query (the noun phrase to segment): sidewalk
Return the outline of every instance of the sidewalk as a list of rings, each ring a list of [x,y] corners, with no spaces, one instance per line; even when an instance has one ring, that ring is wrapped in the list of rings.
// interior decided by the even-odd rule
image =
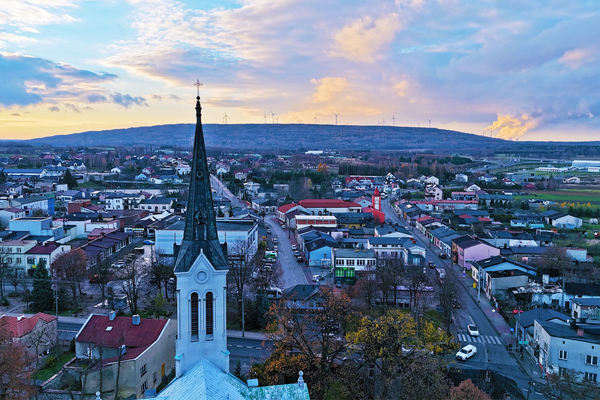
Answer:
[[[227,337],[240,338],[259,340],[269,340],[269,338],[267,334],[256,332],[250,332],[246,331],[245,333],[245,337],[242,336],[242,331],[236,330],[227,330]]]

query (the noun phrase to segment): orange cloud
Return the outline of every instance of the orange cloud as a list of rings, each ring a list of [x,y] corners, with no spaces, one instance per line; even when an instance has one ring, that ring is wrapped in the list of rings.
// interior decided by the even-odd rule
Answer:
[[[499,130],[496,136],[497,138],[508,139],[514,139],[523,136],[527,131],[536,127],[538,123],[525,113],[521,117],[499,116],[496,121],[483,130]]]

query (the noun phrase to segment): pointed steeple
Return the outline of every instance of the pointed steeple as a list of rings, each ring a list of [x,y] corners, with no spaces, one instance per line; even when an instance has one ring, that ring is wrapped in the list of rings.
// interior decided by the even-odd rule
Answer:
[[[196,128],[195,133],[192,166],[183,241],[178,253],[174,272],[187,272],[202,251],[216,270],[227,270],[228,266],[226,254],[218,240],[215,215],[213,204],[209,173],[202,127],[200,98],[198,95],[196,105]]]

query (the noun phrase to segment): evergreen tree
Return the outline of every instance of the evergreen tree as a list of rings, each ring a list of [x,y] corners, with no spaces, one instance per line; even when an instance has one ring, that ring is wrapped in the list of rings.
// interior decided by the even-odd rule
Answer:
[[[78,185],[76,180],[72,175],[70,169],[67,169],[64,175],[60,180],[61,183],[65,183],[67,184],[69,189],[73,189],[77,188]]]
[[[36,312],[39,312],[52,309],[54,304],[53,292],[51,280],[48,270],[45,264],[45,260],[41,259],[35,270],[33,277],[33,288],[31,294],[31,309]]]
[[[3,172],[5,171],[0,171],[0,184],[2,184],[6,182],[7,181],[7,177],[5,173]]]
[[[523,201],[521,205],[521,209],[524,210],[529,210],[530,208],[529,202],[525,201]]]
[[[262,329],[266,327],[269,323],[270,319],[268,314],[271,304],[267,297],[265,293],[261,291],[261,292],[257,293],[256,298],[256,311],[257,325]]]

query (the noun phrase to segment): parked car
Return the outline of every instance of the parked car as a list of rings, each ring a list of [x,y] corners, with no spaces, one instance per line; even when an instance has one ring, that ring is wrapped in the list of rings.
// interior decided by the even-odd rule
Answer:
[[[295,251],[294,254],[297,258],[300,254],[299,251]]]
[[[447,254],[444,253],[440,253],[439,256],[439,258],[443,259],[447,259],[448,255],[447,257]]]
[[[473,324],[469,324],[467,327],[467,330],[470,336],[479,336],[479,332],[477,326]]]
[[[274,251],[278,251],[278,246],[276,245],[274,245],[273,248]]]
[[[473,345],[468,345],[459,350],[459,351],[456,355],[457,360],[465,361],[473,356],[477,353],[477,348]]]
[[[435,268],[435,263],[431,261],[430,262],[429,260],[428,265],[430,268]]]
[[[281,229],[286,229],[287,227],[285,224],[281,226],[283,228]]]
[[[302,257],[303,256],[298,255],[297,257],[297,261],[299,262],[303,262],[304,261]]]
[[[155,242],[151,240],[144,240],[143,244],[144,243],[146,245],[153,245]]]
[[[296,250],[297,249],[297,245],[293,244],[291,246],[292,250]]]
[[[267,234],[271,234],[271,230],[269,229],[267,229],[266,232]]]
[[[313,275],[312,280],[314,282],[319,282],[321,280],[321,276],[319,275]]]
[[[273,238],[273,242],[274,244],[278,244],[278,239],[277,238]]]

